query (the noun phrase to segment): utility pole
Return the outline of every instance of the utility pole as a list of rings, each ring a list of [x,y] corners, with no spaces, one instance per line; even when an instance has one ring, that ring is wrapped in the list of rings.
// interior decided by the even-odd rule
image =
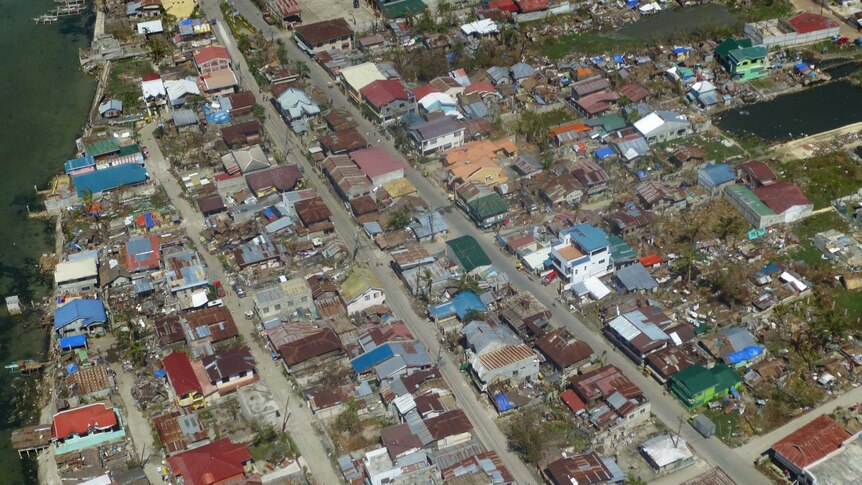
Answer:
[[[356,232],[354,240],[354,247],[352,257],[352,261],[355,262],[360,247],[359,244],[359,232]]]
[[[285,432],[287,423],[290,417],[290,412],[288,411],[289,407],[290,400],[290,396],[288,396],[285,407],[285,413],[281,431],[283,433]]]

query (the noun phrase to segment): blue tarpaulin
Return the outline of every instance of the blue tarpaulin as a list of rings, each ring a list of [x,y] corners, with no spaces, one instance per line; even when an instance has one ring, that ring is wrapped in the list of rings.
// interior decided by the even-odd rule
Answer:
[[[614,61],[615,61],[618,63],[623,63],[624,61],[623,57],[620,55],[616,55],[614,56],[613,57]]]
[[[601,148],[595,152],[595,156],[600,159],[603,159],[611,156],[615,153],[612,149],[608,148],[604,147],[606,148]]]
[[[730,353],[727,357],[728,363],[732,364],[736,364],[742,362],[749,361],[757,357],[763,352],[763,348],[759,346],[749,346],[738,352]]]
[[[731,387],[729,390],[732,395],[739,400],[740,396],[738,392],[735,388]]]
[[[71,363],[66,366],[66,374],[69,375],[74,374],[72,373],[77,372],[78,368],[76,364],[75,363]]]
[[[640,170],[636,172],[636,174],[640,180],[643,180],[649,177],[649,175],[647,171],[643,170]]]
[[[628,7],[635,7],[638,5],[638,1],[636,0],[627,0],[627,2],[626,3]]]
[[[86,335],[78,335],[70,337],[61,338],[59,342],[60,348],[63,350],[77,348],[86,346]]]
[[[505,394],[501,392],[495,394],[494,399],[497,407],[500,412],[504,412],[513,409],[512,405]]]
[[[161,369],[154,371],[154,376],[158,378],[162,378],[166,377],[167,374],[165,369]]]
[[[808,64],[800,62],[795,65],[795,69],[798,71],[803,71],[809,68]]]
[[[212,109],[209,105],[204,105],[203,109],[205,114],[205,119],[210,123],[223,124],[231,122],[231,116],[229,112],[221,110],[216,110]]]
[[[148,212],[144,214],[145,225],[147,228],[151,228],[155,225],[152,213]]]

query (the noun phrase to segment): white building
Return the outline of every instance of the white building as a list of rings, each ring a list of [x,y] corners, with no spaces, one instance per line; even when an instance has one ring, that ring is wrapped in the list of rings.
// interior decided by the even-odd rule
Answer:
[[[65,261],[57,264],[54,275],[56,284],[60,290],[70,292],[79,292],[92,290],[98,285],[98,270],[96,257],[92,257],[73,261]]]
[[[551,248],[550,257],[553,265],[565,281],[565,289],[570,289],[572,285],[583,282],[590,278],[598,278],[611,273],[613,269],[607,235],[600,229],[588,224],[581,224],[561,233],[562,241]]]
[[[428,154],[447,149],[463,145],[464,141],[465,128],[455,120],[450,117],[446,116],[429,121],[416,126],[409,129],[409,133],[415,144],[420,150],[422,154]]]
[[[381,305],[385,303],[385,295],[380,282],[370,269],[355,267],[348,277],[342,282],[339,288],[339,292],[344,302],[348,316],[365,310],[376,305]]]

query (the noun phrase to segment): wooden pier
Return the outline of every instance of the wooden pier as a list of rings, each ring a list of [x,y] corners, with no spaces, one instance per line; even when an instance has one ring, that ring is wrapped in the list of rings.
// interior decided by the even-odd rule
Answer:
[[[20,428],[12,431],[11,440],[13,449],[18,451],[19,457],[30,456],[31,451],[37,453],[42,450],[47,449],[50,445],[52,434],[51,425],[47,424],[41,424]]]

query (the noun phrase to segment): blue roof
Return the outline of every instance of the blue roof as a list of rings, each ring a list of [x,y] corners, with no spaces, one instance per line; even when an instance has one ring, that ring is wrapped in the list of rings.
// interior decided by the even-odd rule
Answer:
[[[351,361],[351,365],[356,373],[360,374],[372,368],[378,364],[394,356],[394,352],[389,343],[387,343],[378,347],[355,358]]]
[[[487,312],[487,308],[482,302],[480,297],[474,293],[469,291],[465,291],[458,294],[452,301],[455,311],[459,319],[463,319],[471,310],[482,312]]]
[[[136,294],[141,294],[146,293],[150,291],[154,291],[154,286],[149,278],[142,278],[133,280],[133,288]]]
[[[79,175],[73,176],[73,181],[78,195],[82,196],[88,191],[95,194],[122,186],[145,182],[147,179],[147,170],[144,166],[136,164],[124,164]]]
[[[604,147],[605,148],[601,148],[595,152],[595,156],[600,159],[603,159],[613,155],[614,151],[610,148]]]
[[[65,173],[68,174],[73,171],[88,167],[92,167],[96,165],[93,156],[84,155],[84,156],[66,161],[64,165]]]
[[[95,299],[77,299],[55,309],[54,328],[59,329],[71,323],[82,319],[84,328],[94,323],[103,323],[107,321],[106,312],[101,300]]]
[[[728,165],[723,163],[717,163],[713,164],[709,164],[701,169],[703,176],[709,187],[713,187],[734,181],[736,178],[736,174],[732,168]]]
[[[86,335],[78,335],[74,336],[59,339],[59,343],[61,350],[70,349],[81,347],[85,347],[87,339]]]
[[[572,227],[562,232],[561,235],[570,235],[580,248],[589,253],[608,246],[608,236],[603,230],[589,224],[584,223]]]
[[[430,307],[429,308],[429,316],[434,319],[440,319],[447,318],[456,314],[455,310],[455,306],[453,301],[449,301]]]
[[[496,406],[500,412],[504,412],[513,409],[512,404],[504,393],[500,392],[494,395],[494,399]]]
[[[435,211],[416,216],[414,222],[410,223],[410,228],[418,239],[421,239],[432,236],[434,234],[439,234],[448,231],[448,226],[440,213]]]

